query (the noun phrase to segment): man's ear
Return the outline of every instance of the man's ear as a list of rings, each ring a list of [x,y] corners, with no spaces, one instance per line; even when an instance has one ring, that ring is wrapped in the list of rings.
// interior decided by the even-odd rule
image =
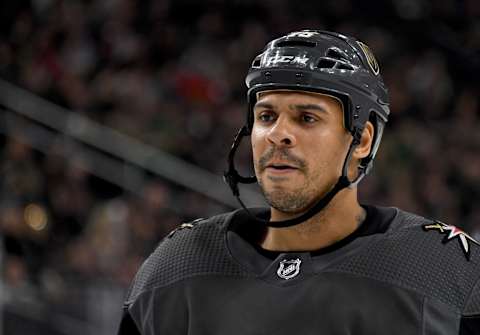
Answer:
[[[374,128],[373,124],[369,121],[367,121],[363,130],[360,142],[356,147],[353,153],[353,158],[360,160],[366,157],[370,154],[372,148],[374,133]]]

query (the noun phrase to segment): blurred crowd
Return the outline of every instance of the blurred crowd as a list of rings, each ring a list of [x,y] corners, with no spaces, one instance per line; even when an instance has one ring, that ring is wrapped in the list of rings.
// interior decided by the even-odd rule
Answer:
[[[391,96],[391,119],[387,126],[373,173],[359,186],[362,202],[396,206],[460,226],[480,237],[480,184],[479,80],[480,68],[480,3],[476,0],[445,0],[441,1],[403,0],[361,2],[350,0],[313,1],[309,2],[236,0],[228,1],[111,0],[99,1],[20,0],[1,2],[0,7],[0,77],[58,104],[218,174],[225,169],[225,158],[235,131],[244,120],[246,108],[244,78],[251,61],[270,39],[301,28],[327,29],[357,36],[371,47],[378,59]],[[12,287],[35,287],[49,299],[68,299],[68,293],[62,289],[70,280],[79,282],[106,279],[126,288],[140,264],[163,236],[184,220],[207,215],[208,200],[158,178],[152,178],[138,198],[94,177],[73,162],[77,157],[57,143],[44,155],[20,140],[5,136],[1,138],[0,224],[4,247],[4,280]],[[247,152],[243,158],[244,166],[249,167]]]

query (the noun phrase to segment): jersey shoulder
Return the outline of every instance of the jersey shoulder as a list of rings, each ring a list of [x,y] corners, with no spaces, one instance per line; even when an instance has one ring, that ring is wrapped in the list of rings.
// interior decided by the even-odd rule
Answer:
[[[399,210],[398,218],[391,227],[390,234],[393,236],[397,235],[410,237],[405,241],[414,244],[425,243],[432,252],[441,254],[449,260],[464,266],[474,265],[480,263],[480,243],[466,232],[454,225],[443,222],[438,220],[430,219],[411,213]]]
[[[475,317],[480,318],[480,280],[477,280],[477,281],[474,287],[468,297],[467,301],[463,310],[463,315],[467,317]]]
[[[244,272],[236,262],[230,257],[225,241],[225,229],[234,212],[217,215],[207,219],[198,219],[194,221],[182,224],[163,239],[154,251],[144,262],[137,273],[129,290],[125,304],[128,305],[136,299],[141,293],[152,289],[166,286],[194,276],[215,274],[224,275],[241,276]]]
[[[480,247],[476,241],[467,234],[454,226],[407,212],[398,210],[387,231],[369,244],[360,252],[337,266],[338,270],[370,278],[412,290],[429,297],[437,299],[451,306],[457,310],[463,310],[480,275]],[[477,300],[480,306],[480,292]]]

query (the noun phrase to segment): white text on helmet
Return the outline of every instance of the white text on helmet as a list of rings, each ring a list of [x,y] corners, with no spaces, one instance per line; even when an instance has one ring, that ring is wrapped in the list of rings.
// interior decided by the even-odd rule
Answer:
[[[309,58],[305,56],[284,56],[277,55],[269,57],[266,61],[265,66],[270,66],[275,65],[279,63],[284,64],[284,63],[297,64],[304,66],[306,66],[307,62],[308,62]]]
[[[319,34],[316,32],[301,31],[299,32],[294,32],[287,35],[287,37],[298,37],[309,38],[313,36]]]

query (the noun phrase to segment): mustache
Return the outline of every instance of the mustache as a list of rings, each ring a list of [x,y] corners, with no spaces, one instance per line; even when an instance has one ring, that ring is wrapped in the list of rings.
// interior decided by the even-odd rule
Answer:
[[[305,170],[306,166],[306,162],[293,154],[286,148],[277,148],[272,146],[260,157],[258,162],[259,168],[263,171],[274,157],[280,160],[291,164],[301,170]]]

